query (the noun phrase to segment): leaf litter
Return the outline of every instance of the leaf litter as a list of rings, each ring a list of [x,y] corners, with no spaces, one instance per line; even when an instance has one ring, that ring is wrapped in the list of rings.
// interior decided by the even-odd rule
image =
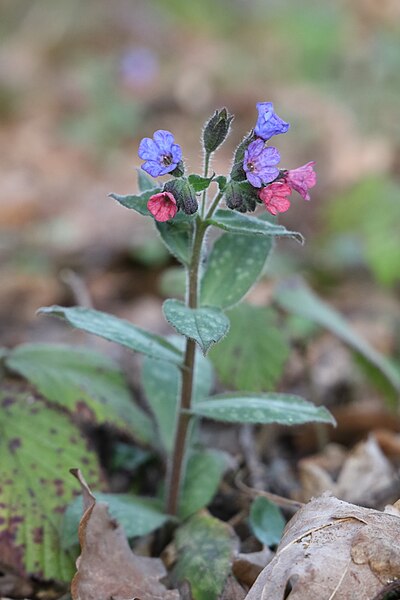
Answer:
[[[79,527],[79,537],[81,549],[81,553],[77,561],[77,570],[71,585],[72,600],[142,600],[179,600],[180,596],[178,590],[169,590],[159,581],[166,576],[166,571],[161,560],[137,555],[131,551],[122,527],[109,515],[107,504],[101,502],[97,502],[79,470],[71,469],[72,474],[77,478],[81,485],[84,503],[84,511]]]
[[[390,510],[382,512],[346,503],[326,493],[306,504],[288,523],[274,558],[263,570],[248,594],[245,600],[350,600],[354,599],[375,600],[384,591],[388,590],[400,576],[400,519],[396,511]]]

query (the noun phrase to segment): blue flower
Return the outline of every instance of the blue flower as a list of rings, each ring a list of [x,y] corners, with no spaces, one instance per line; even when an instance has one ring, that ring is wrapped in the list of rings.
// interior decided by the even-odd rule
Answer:
[[[247,179],[252,186],[259,188],[266,184],[271,182],[277,178],[279,174],[279,170],[276,166],[280,161],[280,155],[278,151],[275,147],[266,147],[265,142],[261,139],[257,139],[251,142],[245,152],[243,166]]]
[[[174,135],[168,131],[162,130],[158,130],[153,134],[153,139],[149,138],[143,138],[140,143],[138,153],[139,157],[145,161],[141,168],[153,177],[161,176],[171,172],[176,168],[182,157],[182,151],[180,146],[174,143]]]
[[[263,102],[256,105],[259,114],[257,122],[254,130],[256,135],[266,141],[270,139],[274,135],[286,133],[289,129],[290,125],[277,116],[274,110],[272,102]]]

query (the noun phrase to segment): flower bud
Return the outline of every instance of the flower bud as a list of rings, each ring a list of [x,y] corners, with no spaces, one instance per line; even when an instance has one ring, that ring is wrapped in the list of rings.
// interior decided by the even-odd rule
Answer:
[[[175,177],[181,177],[183,176],[185,171],[184,164],[182,160],[180,160],[173,171],[170,172],[171,175]]]
[[[225,200],[228,208],[244,213],[248,211],[252,212],[255,210],[257,201],[259,201],[256,190],[251,185],[246,182],[242,182],[230,181],[225,188]]]
[[[187,179],[183,177],[167,181],[164,186],[163,191],[171,193],[175,198],[179,208],[188,215],[193,214],[198,210],[198,204],[195,192],[189,183]]]
[[[228,113],[226,107],[216,111],[215,113],[206,124],[203,131],[203,143],[205,151],[209,154],[213,153],[224,141],[229,133],[230,125],[234,117]]]

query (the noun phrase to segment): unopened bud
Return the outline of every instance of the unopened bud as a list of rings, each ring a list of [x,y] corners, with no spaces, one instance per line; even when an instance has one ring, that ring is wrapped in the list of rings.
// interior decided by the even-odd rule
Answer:
[[[256,189],[246,182],[242,182],[230,181],[225,188],[225,200],[228,208],[244,213],[248,211],[252,212],[255,210],[258,198]]]
[[[164,186],[163,191],[171,193],[174,197],[180,210],[189,215],[195,213],[198,209],[198,204],[195,192],[189,183],[187,179],[183,177],[167,181]]]
[[[213,153],[224,141],[229,133],[230,125],[233,119],[233,116],[229,114],[226,108],[221,109],[216,111],[206,124],[203,131],[203,143],[205,151],[209,154]]]

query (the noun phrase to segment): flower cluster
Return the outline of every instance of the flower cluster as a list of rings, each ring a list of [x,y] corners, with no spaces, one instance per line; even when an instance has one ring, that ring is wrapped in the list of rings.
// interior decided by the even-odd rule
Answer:
[[[310,200],[309,189],[316,185],[316,175],[313,169],[315,162],[311,162],[292,170],[278,169],[281,157],[277,147],[267,145],[272,136],[286,133],[291,126],[277,115],[271,102],[257,102],[258,118],[254,129],[238,148],[235,154],[235,162],[231,174],[231,180],[227,182],[225,196],[228,207],[243,212],[255,209],[257,203],[263,203],[267,211],[273,215],[287,211],[290,206],[289,198],[293,190],[297,192],[306,200]],[[175,143],[173,134],[164,130],[159,130],[154,133],[153,138],[144,138],[140,144],[138,154],[145,161],[141,168],[153,177],[157,177],[169,174],[176,178],[166,183],[162,191],[151,196],[146,207],[157,221],[167,221],[175,217],[179,209],[189,215],[197,211],[198,205],[195,192],[184,175],[181,147]],[[228,134],[232,117],[223,109],[216,112],[206,125],[203,134],[204,151],[209,155],[222,143]],[[249,189],[245,189],[242,184],[246,184]]]
[[[243,168],[248,182],[255,188],[259,188],[258,197],[264,204],[267,211],[274,215],[285,212],[289,209],[290,205],[289,197],[294,189],[306,200],[310,200],[308,190],[316,184],[316,175],[313,169],[315,162],[310,162],[303,166],[293,170],[278,170],[277,165],[280,161],[280,154],[274,146],[267,146],[266,142],[275,135],[286,133],[291,126],[277,115],[271,102],[257,103],[258,118],[254,131],[255,139],[249,143],[244,155]]]

